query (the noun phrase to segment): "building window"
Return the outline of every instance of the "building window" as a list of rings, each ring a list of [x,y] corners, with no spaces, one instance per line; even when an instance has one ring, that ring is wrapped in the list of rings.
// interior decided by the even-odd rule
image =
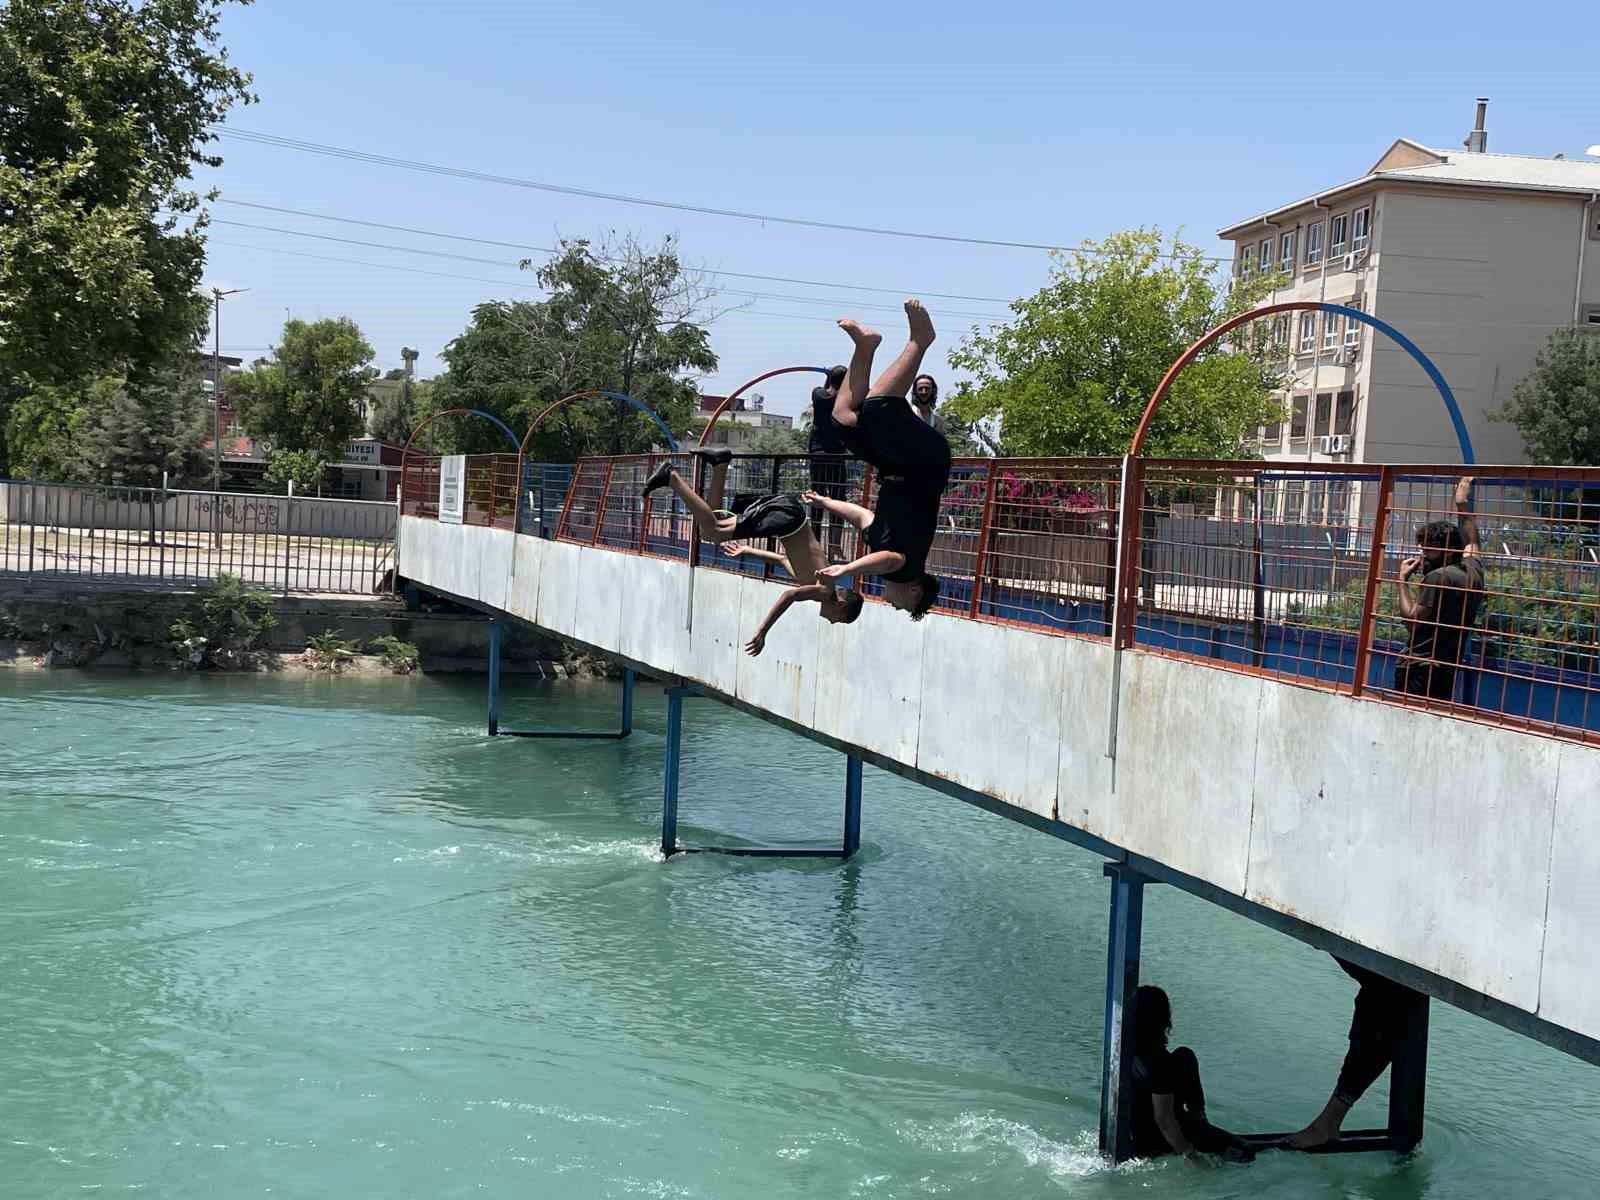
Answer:
[[[1299,523],[1302,519],[1302,514],[1304,498],[1304,483],[1300,481],[1288,481],[1285,487],[1285,495],[1283,516],[1284,522]]]
[[[1296,231],[1283,233],[1280,239],[1280,270],[1293,275],[1295,265]]]
[[[1305,518],[1308,523],[1318,523],[1322,522],[1325,499],[1325,483],[1320,480],[1308,482],[1306,486],[1307,499]]]
[[[1290,442],[1305,442],[1307,435],[1307,419],[1309,396],[1305,394],[1293,396],[1290,419]]]
[[[1330,223],[1329,246],[1328,250],[1330,258],[1337,258],[1343,256],[1346,250],[1349,221],[1349,214],[1341,214],[1332,218]]]
[[[1360,345],[1361,340],[1362,322],[1346,317],[1343,341],[1344,346],[1354,348]],[[1358,303],[1352,302],[1350,306],[1359,311],[1360,307]]]
[[[1270,272],[1272,263],[1273,239],[1269,238],[1260,243],[1258,257],[1258,270],[1263,274]]]
[[[1353,227],[1352,252],[1360,253],[1368,249],[1370,242],[1371,210],[1370,205],[1355,210],[1352,216]]]
[[[1314,265],[1321,262],[1323,254],[1323,245],[1324,223],[1318,222],[1307,227],[1306,248],[1305,261],[1307,265]]]
[[[1299,349],[1301,353],[1311,353],[1315,351],[1316,345],[1316,313],[1308,312],[1301,314],[1300,323]]]
[[[1353,390],[1345,390],[1338,393],[1333,429],[1333,433],[1337,435],[1349,435],[1353,433],[1353,418],[1355,394]]]
[[[1347,526],[1349,522],[1351,487],[1350,482],[1343,480],[1333,480],[1328,483],[1328,505],[1327,520],[1330,525]]]
[[[1239,250],[1238,272],[1239,278],[1248,278],[1251,271],[1251,247],[1241,243]]]
[[[1315,419],[1313,433],[1316,437],[1328,436],[1330,430],[1333,401],[1333,392],[1324,392],[1316,394]]]
[[[1277,450],[1281,448],[1283,422],[1277,421],[1265,426],[1262,437],[1263,448],[1267,450]]]
[[[1323,319],[1323,328],[1322,347],[1328,351],[1338,347],[1342,331],[1343,315],[1339,314],[1327,313]]]
[[[1278,350],[1288,350],[1291,331],[1291,316],[1287,313],[1281,313],[1274,317],[1272,328],[1272,343]]]

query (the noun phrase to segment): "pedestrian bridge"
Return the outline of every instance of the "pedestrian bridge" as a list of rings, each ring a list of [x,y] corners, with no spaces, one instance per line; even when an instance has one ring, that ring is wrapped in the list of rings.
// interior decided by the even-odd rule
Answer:
[[[855,625],[829,625],[803,605],[775,626],[759,659],[741,652],[784,585],[696,540],[675,501],[641,502],[638,483],[659,458],[582,461],[558,506],[521,495],[513,509],[477,506],[472,479],[498,467],[468,463],[464,523],[438,521],[429,476],[402,495],[399,572],[415,584],[575,640],[691,693],[712,697],[961,799],[1097,851],[1137,877],[1174,885],[1585,1059],[1600,1064],[1600,957],[1591,950],[1600,915],[1600,691],[1594,671],[1594,568],[1582,536],[1566,551],[1546,494],[1558,481],[1534,468],[1478,469],[1477,514],[1488,554],[1489,602],[1452,702],[1403,698],[1387,688],[1402,635],[1385,604],[1415,522],[1446,512],[1459,469],[1082,461],[958,460],[932,568],[946,579],[940,606],[922,621],[869,601]],[[751,458],[736,469],[792,487],[806,462]],[[1544,608],[1529,599],[1548,576],[1561,586]],[[857,475],[851,485],[868,500],[872,481]],[[1576,615],[1554,629],[1562,603]]]

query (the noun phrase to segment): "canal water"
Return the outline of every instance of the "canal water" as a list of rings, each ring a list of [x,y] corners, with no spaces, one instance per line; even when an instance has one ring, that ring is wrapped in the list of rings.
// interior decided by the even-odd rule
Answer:
[[[9,1198],[138,1193],[162,1197],[925,1197],[1594,1197],[1600,1189],[1600,1072],[1436,1004],[1426,1143],[1414,1157],[1267,1155],[1250,1168],[1168,1160],[1109,1169],[1095,1153],[1108,887],[1093,856],[868,768],[861,854],[851,863],[657,856],[664,707],[660,691],[641,686],[635,736],[624,743],[485,739],[482,681],[127,676],[0,674],[0,1193]],[[1167,888],[1147,895],[1144,975],[1173,996],[1176,1040],[1198,1049],[1216,1122],[1241,1130],[1286,1129],[1310,1119],[1329,1091],[1343,1051],[1352,987],[1327,957]],[[681,832],[686,843],[837,839],[845,768],[840,756],[704,700],[686,709]],[[605,728],[617,718],[615,685],[509,683],[507,724]],[[1382,1085],[1352,1115],[1357,1126],[1382,1123]]]

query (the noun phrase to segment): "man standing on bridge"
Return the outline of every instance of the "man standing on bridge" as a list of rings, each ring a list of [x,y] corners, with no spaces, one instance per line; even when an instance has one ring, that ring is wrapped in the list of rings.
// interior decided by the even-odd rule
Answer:
[[[1479,551],[1479,533],[1470,510],[1473,478],[1468,476],[1459,480],[1453,499],[1459,522],[1433,521],[1416,530],[1420,553],[1402,562],[1398,587],[1399,608],[1411,628],[1408,650],[1396,665],[1395,690],[1448,702],[1454,699],[1456,674],[1469,633],[1482,603],[1485,576]],[[1335,955],[1337,964],[1359,984],[1349,1036],[1349,1048],[1332,1095],[1315,1121],[1286,1140],[1291,1149],[1313,1149],[1338,1136],[1349,1110],[1391,1064],[1407,1028],[1408,1015],[1423,998],[1411,989]]]
[[[818,581],[833,580],[845,575],[872,575],[882,577],[884,599],[919,621],[938,599],[940,581],[926,570],[926,560],[934,540],[943,490],[948,482],[951,458],[947,440],[916,415],[906,400],[927,349],[935,339],[933,324],[921,302],[913,298],[904,303],[909,325],[908,343],[887,370],[869,387],[873,358],[883,336],[849,318],[838,322],[855,346],[833,410],[834,423],[849,450],[877,470],[877,498],[869,520],[859,521],[868,552],[850,563],[822,568]],[[862,509],[827,498],[818,498],[824,508],[853,522]]]

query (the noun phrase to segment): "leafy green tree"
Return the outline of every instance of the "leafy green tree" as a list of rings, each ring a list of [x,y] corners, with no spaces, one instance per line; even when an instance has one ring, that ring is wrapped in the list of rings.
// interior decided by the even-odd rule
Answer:
[[[485,302],[474,310],[470,326],[442,352],[449,370],[437,380],[429,403],[434,411],[463,406],[493,413],[519,434],[550,403],[581,390],[602,389],[629,394],[657,411],[677,436],[686,430],[699,395],[694,376],[714,370],[717,362],[705,327],[711,295],[695,272],[683,266],[673,238],[648,248],[630,236],[616,241],[562,240],[558,256],[537,269],[538,282],[552,294],[544,301]],[[566,407],[542,426],[528,452],[533,457],[562,462],[584,454],[644,452],[661,439],[657,426],[625,403],[596,401]],[[440,430],[439,447],[463,451],[494,451],[505,445],[503,436],[486,422],[460,422],[453,431]]]
[[[287,491],[289,483],[293,482],[296,493],[302,495],[316,493],[326,470],[327,462],[318,452],[307,450],[274,450],[269,455],[263,478],[269,484]]]
[[[1600,336],[1582,330],[1562,329],[1553,333],[1537,356],[1535,368],[1515,386],[1511,400],[1491,418],[1516,425],[1533,462],[1543,464],[1578,465],[1600,465]]]
[[[799,429],[774,427],[760,430],[748,445],[748,453],[782,455],[786,454],[805,453],[808,447],[807,433]]]
[[[1116,234],[1084,251],[1057,258],[1049,282],[1037,293],[1013,303],[1014,319],[989,333],[973,333],[949,356],[952,366],[972,373],[942,410],[969,433],[986,422],[998,425],[997,449],[1008,455],[1118,455],[1125,453],[1145,405],[1169,365],[1191,343],[1226,318],[1257,304],[1272,284],[1270,277],[1238,283],[1230,290],[1199,249],[1175,238],[1167,244],[1159,231],[1142,229]],[[1180,375],[1153,423],[1145,451],[1156,456],[1237,457],[1257,425],[1279,419],[1281,404],[1270,394],[1282,379],[1266,339],[1245,337],[1210,349]]]
[[[308,322],[293,318],[285,323],[280,344],[273,348],[272,357],[229,379],[229,390],[247,430],[275,450],[314,451],[331,460],[340,455],[346,442],[363,431],[360,406],[377,371],[370,364],[375,352],[349,317]]]
[[[31,394],[36,409],[55,387],[70,387],[107,374],[141,383],[193,348],[206,323],[206,302],[197,292],[204,263],[205,214],[200,196],[187,185],[195,165],[219,166],[221,159],[205,152],[212,129],[235,103],[251,103],[250,77],[230,66],[216,33],[223,0],[11,0],[0,7],[0,410]],[[28,467],[39,446],[7,435],[12,469]],[[70,412],[53,413],[54,424],[71,424]],[[8,413],[5,426],[13,434],[17,424]]]
[[[200,447],[205,435],[206,411],[198,379],[192,371],[170,371],[164,375],[141,381],[106,376],[90,384],[84,399],[77,452],[81,463],[76,476],[86,481],[133,487],[160,487],[164,478],[173,486],[180,486],[206,475],[206,457]]]
[[[4,436],[8,472],[13,475],[56,481],[76,480],[79,464],[76,447],[83,416],[83,389],[76,385],[41,385],[20,394],[14,393],[5,409]]]

